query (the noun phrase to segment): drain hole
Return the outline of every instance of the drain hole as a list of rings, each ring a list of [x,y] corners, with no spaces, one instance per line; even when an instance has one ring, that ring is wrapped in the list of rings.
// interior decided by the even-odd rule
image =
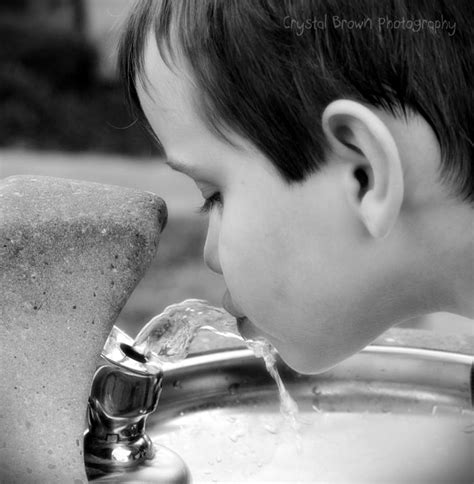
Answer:
[[[147,360],[144,355],[138,352],[133,348],[129,345],[125,343],[121,343],[123,344],[120,344],[120,348],[125,355],[134,360],[140,363],[145,363],[148,361]]]

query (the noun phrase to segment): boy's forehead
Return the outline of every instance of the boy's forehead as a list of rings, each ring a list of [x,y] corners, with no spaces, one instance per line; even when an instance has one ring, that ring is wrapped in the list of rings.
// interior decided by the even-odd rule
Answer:
[[[165,60],[158,47],[156,39],[153,33],[149,33],[144,49],[143,62],[143,72],[137,74],[137,90],[140,96],[143,95],[148,97],[162,109],[175,109],[180,106],[192,107],[195,93],[195,87],[184,61],[177,52],[173,53],[173,57],[164,50]]]
[[[144,50],[143,63],[143,71],[137,76],[136,87],[141,106],[158,140],[166,151],[167,156],[172,155],[176,152],[180,153],[195,150],[189,148],[198,140],[210,140],[210,134],[205,124],[199,115],[195,99],[195,92],[180,67],[170,63],[171,69],[161,55],[156,43],[154,36],[149,36]]]
[[[166,144],[169,139],[171,144],[175,144],[170,140],[174,140],[181,134],[186,133],[186,138],[195,137],[216,142],[220,145],[227,144],[221,137],[216,137],[215,131],[210,128],[200,101],[201,93],[195,82],[185,59],[178,52],[174,52],[172,57],[165,51],[166,60],[162,56],[153,32],[148,36],[144,49],[142,72],[137,75],[136,88],[143,110],[161,143]],[[234,147],[255,152],[255,147],[230,129],[223,128]]]

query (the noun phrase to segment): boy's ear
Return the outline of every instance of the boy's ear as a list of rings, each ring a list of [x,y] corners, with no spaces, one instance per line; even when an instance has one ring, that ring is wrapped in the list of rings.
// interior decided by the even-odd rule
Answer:
[[[367,229],[372,236],[377,238],[387,236],[397,220],[403,200],[404,192],[402,165],[394,138],[382,120],[366,107],[360,103],[348,100],[337,100],[328,105],[322,115],[322,127],[333,153],[344,161],[349,162],[346,181],[347,193],[349,200]]]

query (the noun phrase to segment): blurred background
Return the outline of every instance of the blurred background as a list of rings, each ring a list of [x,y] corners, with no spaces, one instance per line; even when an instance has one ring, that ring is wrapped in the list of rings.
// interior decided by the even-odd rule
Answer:
[[[0,0],[0,177],[22,174],[47,175],[127,186],[155,192],[168,203],[169,220],[161,239],[157,257],[120,315],[117,324],[132,335],[145,323],[168,305],[190,297],[203,298],[219,306],[224,290],[223,280],[204,266],[202,252],[207,226],[207,217],[196,213],[202,199],[192,180],[167,168],[149,137],[133,120],[126,107],[115,67],[117,42],[122,21],[133,0]]]
[[[117,324],[133,336],[143,324],[168,305],[190,297],[203,298],[219,306],[224,290],[223,280],[205,267],[201,256],[207,224],[206,217],[198,215],[196,209],[202,202],[198,191],[190,180],[166,167],[151,140],[133,120],[126,108],[115,66],[117,41],[122,22],[133,0],[0,0],[0,177],[21,174],[47,175],[134,187],[155,192],[166,200],[169,210],[169,221],[160,243],[157,257],[120,315]],[[409,324],[440,331],[473,333],[472,321],[440,313]]]

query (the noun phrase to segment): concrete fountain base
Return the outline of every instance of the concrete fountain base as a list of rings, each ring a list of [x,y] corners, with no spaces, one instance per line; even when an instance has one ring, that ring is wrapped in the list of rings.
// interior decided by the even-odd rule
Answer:
[[[116,318],[156,253],[160,233],[166,221],[166,205],[157,195],[125,188],[49,177],[17,176],[0,181],[0,483],[86,483],[82,447],[86,410],[91,381],[104,342]]]

